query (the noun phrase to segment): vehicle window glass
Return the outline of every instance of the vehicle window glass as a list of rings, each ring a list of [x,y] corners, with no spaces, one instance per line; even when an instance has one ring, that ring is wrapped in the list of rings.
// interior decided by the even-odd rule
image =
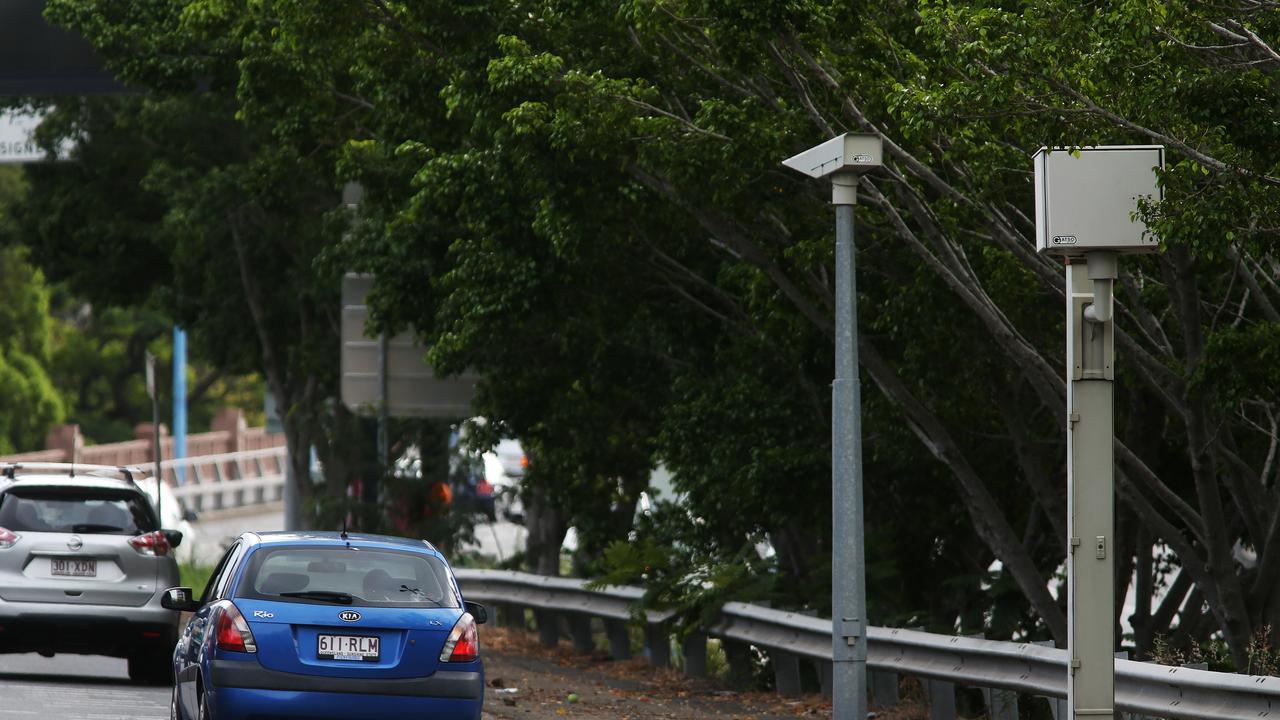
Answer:
[[[14,488],[0,498],[0,526],[16,532],[41,532],[132,535],[158,530],[153,509],[140,493],[118,490],[91,488]]]
[[[351,547],[282,546],[257,549],[250,558],[237,592],[237,597],[279,601],[312,602],[349,594],[353,605],[379,607],[460,607],[459,599],[454,591],[447,568],[441,560],[433,556],[405,551]]]
[[[245,543],[239,542],[232,547],[225,565],[219,577],[218,583],[215,588],[213,598],[220,599],[227,597],[229,589],[236,574],[236,571],[245,550]]]
[[[201,602],[206,604],[213,600],[214,589],[218,584],[224,571],[227,567],[231,556],[240,548],[240,543],[236,542],[224,554],[209,577],[201,596]]]

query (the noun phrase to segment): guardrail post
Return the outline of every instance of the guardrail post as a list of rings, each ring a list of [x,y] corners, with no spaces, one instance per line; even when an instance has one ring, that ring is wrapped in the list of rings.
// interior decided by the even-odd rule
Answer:
[[[869,671],[873,706],[879,708],[889,708],[899,703],[899,678],[897,673],[882,671]]]
[[[583,614],[575,614],[570,617],[570,627],[574,649],[580,652],[592,652],[595,648],[591,625],[592,616]]]
[[[670,667],[670,637],[668,625],[664,623],[654,623],[645,625],[645,650],[651,665],[662,668]]]
[[[626,621],[613,619],[606,619],[605,623],[610,655],[616,660],[628,660],[632,657],[630,639]]]
[[[1047,696],[1038,696],[1043,698],[1048,703],[1053,720],[1069,720],[1069,715],[1067,709],[1067,703],[1065,698],[1059,698]],[[1032,644],[1039,646],[1054,648],[1057,644],[1052,640],[1042,640],[1040,641],[1033,641]]]
[[[799,657],[792,653],[780,650],[770,650],[769,655],[774,667],[776,689],[779,694],[787,696],[801,695],[801,685]]]
[[[523,631],[527,629],[524,607],[509,603],[501,605],[500,616],[500,623],[503,628],[520,630]]]
[[[682,651],[684,658],[684,673],[686,677],[707,677],[707,636],[702,633],[691,633],[682,641]]]
[[[930,720],[955,720],[956,716],[955,687],[953,683],[934,680],[926,680],[929,702]]]
[[[833,676],[834,668],[831,661],[820,661],[814,661],[817,669],[821,693],[824,698],[831,699],[833,694]]]
[[[1017,692],[1008,690],[987,688],[982,688],[983,697],[988,710],[988,719],[993,720],[1018,720],[1018,709]]]
[[[540,609],[535,609],[535,620],[541,644],[545,647],[555,647],[559,641],[560,631],[558,614],[553,611]]]
[[[750,646],[746,644],[724,639],[722,645],[730,670],[730,683],[735,686],[743,686],[749,683],[752,675],[752,668]]]

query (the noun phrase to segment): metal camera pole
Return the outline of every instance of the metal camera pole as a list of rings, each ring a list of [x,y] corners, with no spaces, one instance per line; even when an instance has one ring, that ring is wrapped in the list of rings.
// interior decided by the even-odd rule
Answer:
[[[1067,561],[1069,658],[1068,707],[1073,720],[1114,716],[1114,516],[1113,401],[1114,371],[1114,330],[1112,285],[1117,275],[1117,257],[1114,252],[1096,251],[1085,254],[1085,261],[1067,260],[1067,316],[1068,350],[1072,365],[1067,385],[1068,418],[1067,453],[1069,555]]]
[[[1161,146],[1104,146],[1081,148],[1042,148],[1034,155],[1037,249],[1042,253],[1062,257],[1066,263],[1068,578],[1068,658],[1067,706],[1070,720],[1094,720],[1114,717],[1115,695],[1114,670],[1115,635],[1114,630],[1114,285],[1118,275],[1118,254],[1155,253],[1159,246],[1138,217],[1139,198],[1161,199],[1156,170],[1164,165]]]
[[[815,178],[831,177],[832,201],[836,208],[836,297],[835,376],[832,387],[832,484],[833,554],[832,567],[833,661],[832,670],[833,720],[863,720],[867,717],[866,632],[866,610],[860,392],[858,370],[854,214],[858,175],[881,165],[882,145],[879,136],[844,134],[784,161],[786,166]]]

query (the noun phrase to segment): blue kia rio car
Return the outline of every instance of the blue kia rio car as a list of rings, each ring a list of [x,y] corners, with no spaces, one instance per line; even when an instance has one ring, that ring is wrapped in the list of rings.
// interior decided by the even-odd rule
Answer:
[[[179,720],[326,719],[421,718],[471,720],[480,719],[484,684],[477,629],[488,618],[484,606],[464,602],[452,572],[442,555],[426,541],[373,535],[280,532],[242,534],[220,560],[201,597],[195,598],[190,588],[172,588],[162,597],[164,607],[194,612],[176,644],[173,661],[175,677],[171,717]]]

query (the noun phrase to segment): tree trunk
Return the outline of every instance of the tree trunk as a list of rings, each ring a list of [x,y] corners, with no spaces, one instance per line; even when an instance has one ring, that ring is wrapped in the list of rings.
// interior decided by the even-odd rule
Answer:
[[[1152,642],[1151,611],[1152,594],[1154,585],[1151,536],[1146,527],[1140,522],[1134,522],[1135,580],[1135,609],[1130,621],[1134,631],[1135,659],[1139,660],[1147,658]]]
[[[526,549],[526,563],[531,572],[542,575],[558,576],[560,572],[560,550],[567,532],[567,524],[564,515],[550,501],[549,494],[541,482],[535,481],[529,491],[525,509],[527,534]]]
[[[315,529],[314,487],[311,476],[311,456],[312,434],[307,424],[298,417],[282,417],[282,423],[286,441],[286,461],[289,466],[286,475],[286,482],[292,484],[297,499],[296,518],[286,518],[286,528],[300,530]],[[288,407],[277,398],[278,407]]]

